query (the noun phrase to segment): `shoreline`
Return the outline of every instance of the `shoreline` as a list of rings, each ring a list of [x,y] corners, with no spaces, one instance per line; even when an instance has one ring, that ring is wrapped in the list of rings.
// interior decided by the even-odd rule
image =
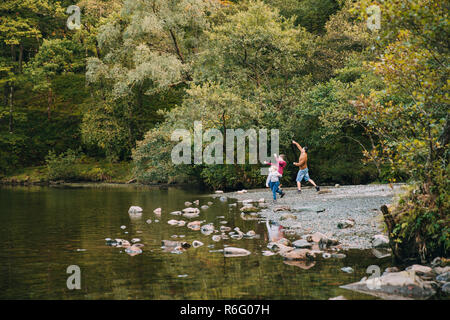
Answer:
[[[244,193],[232,192],[227,192],[211,195],[215,197],[226,197],[238,201],[241,205],[244,200],[256,200],[264,198],[265,204],[257,214],[261,218],[280,225],[284,230],[298,238],[317,232],[338,240],[341,244],[343,249],[373,249],[371,240],[374,235],[384,234],[382,213],[379,208],[383,205],[391,203],[394,197],[403,191],[404,184],[393,185],[393,190],[389,185],[380,184],[376,185],[357,185],[333,187],[321,187],[321,191],[326,191],[320,194],[311,187],[303,187],[301,195],[297,193],[296,188],[284,188],[286,195],[282,199],[278,198],[275,204],[272,199],[272,194],[269,189],[253,189]],[[354,219],[354,226],[346,228],[338,228],[339,223],[349,219]]]

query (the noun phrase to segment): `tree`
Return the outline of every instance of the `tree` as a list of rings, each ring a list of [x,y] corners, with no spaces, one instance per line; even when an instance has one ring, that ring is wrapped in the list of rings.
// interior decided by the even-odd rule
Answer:
[[[57,75],[82,71],[84,68],[84,60],[80,57],[81,47],[75,41],[67,40],[54,39],[52,40],[45,40],[41,46],[39,51],[29,63],[27,66],[27,71],[34,84],[33,90],[47,93],[47,109],[48,119],[51,119],[51,107],[53,103],[53,92],[52,79]]]
[[[447,254],[450,247],[449,233],[450,229],[449,217],[450,203],[447,176],[448,172],[449,114],[448,82],[449,76],[449,52],[448,41],[449,33],[448,16],[449,2],[440,0],[413,0],[407,1],[392,1],[379,3],[383,18],[381,22],[380,45],[383,51],[378,60],[370,65],[383,80],[386,89],[362,96],[353,103],[358,112],[357,117],[368,124],[367,130],[379,137],[379,143],[375,150],[391,167],[393,172],[400,170],[408,173],[415,186],[397,205],[391,215],[386,213],[386,219],[395,254],[399,258],[419,257],[424,261],[434,256]],[[368,3],[364,1],[359,4],[363,14]]]
[[[150,107],[145,105],[146,97],[180,88],[192,79],[191,70],[191,63],[204,37],[204,30],[209,28],[209,15],[221,5],[216,1],[204,1],[198,0],[190,1],[180,0],[174,1],[150,0],[128,1],[124,2],[120,15],[116,14],[111,17],[108,23],[100,27],[97,39],[102,58],[89,58],[86,72],[87,81],[97,89],[96,93],[100,98],[99,104],[105,103],[114,110],[106,116],[118,117],[124,129],[120,131],[126,134],[127,143],[124,149],[129,152],[135,144],[136,139],[141,138],[142,130],[136,115],[144,109]],[[92,106],[92,112],[97,113],[102,110],[103,106]],[[98,117],[85,117],[84,121],[92,121]],[[89,124],[85,123],[85,127],[96,128],[95,123]],[[105,141],[98,140],[96,144],[105,145]],[[112,123],[117,121],[111,118]],[[82,132],[89,134],[88,130]]]

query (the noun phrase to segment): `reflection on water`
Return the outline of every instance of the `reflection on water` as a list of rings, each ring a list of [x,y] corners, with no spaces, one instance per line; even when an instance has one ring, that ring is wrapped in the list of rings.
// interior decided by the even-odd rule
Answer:
[[[374,299],[369,296],[340,289],[339,285],[361,280],[368,265],[377,264],[383,269],[390,260],[376,258],[370,251],[347,252],[347,258],[321,260],[316,262],[284,261],[279,255],[267,256],[262,255],[268,242],[282,236],[282,227],[263,221],[243,220],[237,207],[228,205],[233,201],[222,202],[191,191],[174,188],[157,188],[123,186],[117,187],[67,188],[31,187],[0,187],[0,299],[326,299],[343,294],[348,299]],[[203,220],[214,225],[217,230],[221,226],[239,229],[245,233],[253,229],[259,237],[213,241],[213,234],[205,235],[186,226],[168,225],[170,219],[189,220],[180,216],[172,216],[169,212],[183,209],[185,201],[191,201],[200,199],[200,206],[212,201],[210,208],[201,211],[200,216],[191,220]],[[144,246],[140,254],[127,254],[126,249],[106,245],[105,238],[130,240],[137,237]],[[195,240],[201,241],[204,245],[175,254],[161,248],[161,240],[181,241],[191,243]],[[66,270],[69,265],[78,265],[81,269],[81,290],[68,290],[66,286],[67,275]],[[248,256],[224,257],[222,250],[225,245],[247,249],[252,253]],[[128,210],[132,204],[144,208],[142,216],[129,217]],[[343,273],[340,268],[350,266],[356,271],[351,274]],[[152,210],[162,207],[162,215],[156,215]]]

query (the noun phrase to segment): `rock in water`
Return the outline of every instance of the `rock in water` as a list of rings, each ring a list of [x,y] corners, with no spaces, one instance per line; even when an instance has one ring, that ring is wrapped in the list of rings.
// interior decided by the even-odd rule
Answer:
[[[354,272],[353,268],[349,267],[345,267],[341,268],[341,271],[348,273],[352,273]]]
[[[243,206],[240,210],[241,212],[246,213],[256,212],[260,211],[260,209],[252,205],[247,205]]]
[[[339,287],[376,296],[385,299],[393,300],[416,299],[428,299],[436,293],[431,284],[420,279],[413,270],[398,272],[384,274],[383,276],[375,278],[370,278],[366,280],[345,285]]]
[[[200,241],[196,240],[195,239],[192,243],[192,247],[195,248],[197,248],[204,245],[205,244]]]
[[[251,254],[251,252],[247,250],[242,248],[230,247],[226,247],[223,251],[225,256],[231,257],[240,256],[246,256]]]
[[[216,190],[215,193],[217,194],[221,194],[224,192],[221,190]]]
[[[169,213],[172,215],[180,215],[183,213],[180,211],[174,211]]]
[[[158,208],[153,211],[155,214],[161,214],[162,210],[161,208]]]
[[[293,249],[295,250],[285,251],[280,251],[279,255],[286,259],[291,260],[311,260],[315,258],[315,257],[314,253],[307,249]]]
[[[207,205],[202,205],[201,208],[202,210],[206,210],[210,207]]]
[[[312,247],[312,243],[310,243],[307,241],[303,239],[301,239],[293,242],[292,245],[296,248],[310,248]]]
[[[132,214],[141,213],[143,212],[143,209],[141,207],[137,206],[131,206],[128,211],[128,213]]]
[[[192,202],[187,201],[183,204],[187,207],[188,207],[192,206]]]
[[[198,206],[199,204],[199,200],[197,200],[193,201],[194,204]]]
[[[389,239],[387,236],[380,234],[372,237],[372,247],[375,248],[389,248]]]

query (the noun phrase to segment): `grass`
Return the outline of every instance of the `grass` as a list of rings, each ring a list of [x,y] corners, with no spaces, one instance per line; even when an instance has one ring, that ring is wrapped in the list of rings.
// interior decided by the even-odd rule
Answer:
[[[112,163],[106,160],[98,160],[91,158],[83,157],[83,159],[77,162],[74,166],[77,176],[69,181],[63,181],[66,182],[98,182],[121,183],[125,183],[132,179],[131,162],[124,162]],[[7,184],[23,184],[27,183],[32,184],[51,182],[48,176],[48,170],[47,166],[33,166],[19,169],[12,174],[1,179],[1,182]]]

